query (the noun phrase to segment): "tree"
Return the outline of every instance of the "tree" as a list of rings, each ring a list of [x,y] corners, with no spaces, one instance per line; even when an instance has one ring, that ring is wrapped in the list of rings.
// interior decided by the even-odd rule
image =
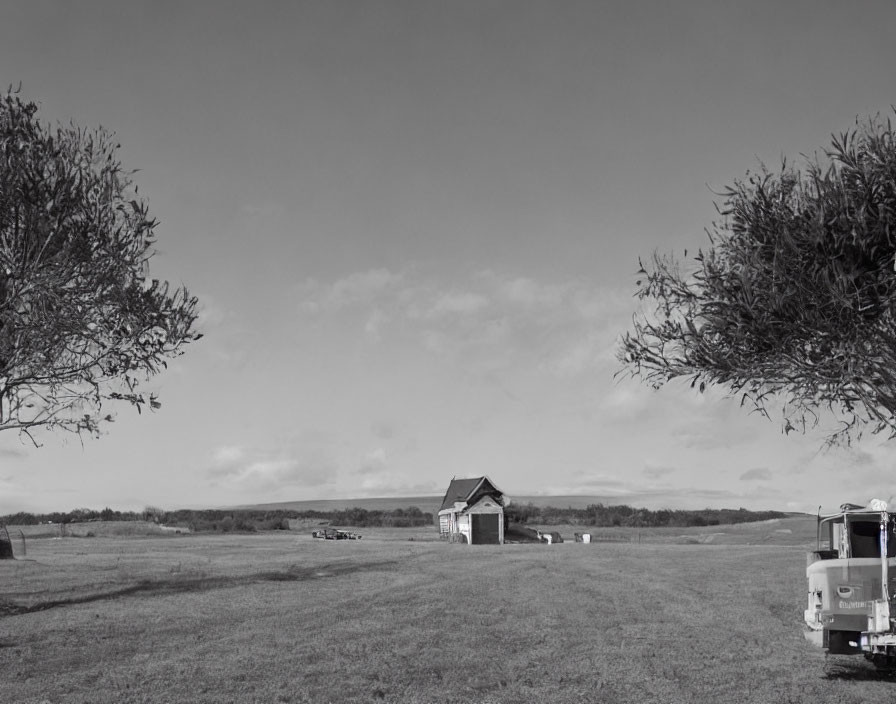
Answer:
[[[32,430],[43,427],[97,435],[102,424],[113,419],[103,405],[108,401],[122,401],[137,407],[159,407],[156,396],[142,392],[139,384],[160,371],[188,343],[202,337],[195,330],[197,300],[184,288],[174,289],[148,276],[148,263],[153,253],[155,222],[117,157],[118,145],[111,134],[102,129],[90,131],[74,126],[52,128],[37,120],[37,106],[10,90],[0,101],[0,430],[19,430],[34,441]]]
[[[772,402],[781,405],[784,432],[818,425],[820,411],[831,412],[838,423],[828,442],[851,442],[868,429],[896,437],[896,273],[896,136],[889,121],[871,120],[835,137],[821,158],[807,159],[804,174],[784,163],[778,174],[763,168],[722,191],[721,219],[708,230],[710,246],[693,257],[693,270],[685,273],[675,256],[654,254],[648,267],[641,263],[637,295],[646,305],[622,340],[618,353],[624,371],[658,388],[674,378],[684,378],[701,392],[715,384],[768,418]]]

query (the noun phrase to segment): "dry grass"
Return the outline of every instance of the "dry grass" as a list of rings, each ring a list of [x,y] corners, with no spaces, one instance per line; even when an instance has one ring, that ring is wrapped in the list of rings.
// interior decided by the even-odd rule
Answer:
[[[21,703],[190,702],[502,702],[717,702],[736,703],[889,701],[894,684],[853,658],[829,662],[801,637],[805,559],[802,545],[633,544],[466,546],[432,541],[432,531],[369,530],[362,541],[314,541],[306,535],[284,534],[35,540],[29,543],[29,560],[0,562],[0,630],[1,701]],[[789,535],[769,526],[753,538]]]

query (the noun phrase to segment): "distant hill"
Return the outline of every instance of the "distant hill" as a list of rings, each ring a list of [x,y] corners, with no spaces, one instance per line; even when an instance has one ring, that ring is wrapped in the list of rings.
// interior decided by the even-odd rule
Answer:
[[[234,510],[257,510],[268,511],[283,510],[328,512],[359,508],[369,511],[391,511],[399,508],[406,509],[415,506],[425,513],[436,514],[441,504],[443,496],[419,496],[417,497],[395,497],[290,501],[225,507]]]
[[[360,508],[370,511],[376,510],[391,511],[399,508],[404,509],[415,506],[425,513],[437,514],[444,495],[433,496],[364,498],[297,501],[290,501],[225,507],[231,509],[317,511],[324,512]],[[535,506],[544,507],[583,509],[590,505],[601,504],[606,506],[615,505],[627,505],[637,508],[645,507],[654,509],[663,507],[661,502],[653,501],[639,501],[638,497],[606,496],[591,495],[521,496],[510,494],[513,504],[524,505],[531,503]]]

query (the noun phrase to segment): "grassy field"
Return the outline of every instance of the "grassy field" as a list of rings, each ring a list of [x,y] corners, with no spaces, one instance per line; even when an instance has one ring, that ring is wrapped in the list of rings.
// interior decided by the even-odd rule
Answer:
[[[316,541],[304,533],[29,539],[27,559],[0,562],[0,701],[5,703],[210,702],[515,702],[717,702],[734,703],[890,701],[896,693],[896,683],[856,658],[828,658],[803,640],[800,622],[805,599],[804,554],[815,523],[804,520],[641,535],[642,542],[546,545],[467,546],[438,542],[432,529],[368,529],[362,541]]]

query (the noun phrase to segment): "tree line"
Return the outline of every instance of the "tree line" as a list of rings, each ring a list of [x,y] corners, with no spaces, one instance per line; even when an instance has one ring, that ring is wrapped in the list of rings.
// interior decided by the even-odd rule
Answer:
[[[262,530],[286,530],[290,528],[289,521],[299,519],[340,526],[365,527],[387,527],[406,528],[433,525],[433,514],[421,511],[418,507],[399,508],[391,510],[368,510],[354,506],[348,509],[328,511],[304,510],[203,510],[183,509],[166,512],[157,517],[158,522],[163,522],[167,525],[187,527],[194,532],[228,532],[232,531],[251,532]]]
[[[98,521],[128,521],[145,520],[170,526],[187,528],[193,532],[252,532],[266,530],[289,530],[289,520],[299,519],[349,527],[392,527],[401,528],[435,526],[434,515],[417,507],[399,508],[391,510],[369,510],[358,507],[334,511],[181,509],[168,511],[148,505],[143,511],[119,511],[106,508],[99,510],[81,508],[70,511],[39,514],[20,512],[0,517],[0,522],[10,525],[35,525],[43,523],[68,523]],[[750,511],[745,509],[657,510],[621,505],[592,504],[583,509],[539,506],[528,504],[511,505],[504,510],[508,523],[548,525],[564,524],[603,527],[694,527],[751,522],[784,518],[789,514],[776,511]]]
[[[368,510],[357,507],[335,511],[255,510],[180,509],[168,511],[155,507],[147,507],[141,512],[113,510],[107,507],[102,510],[81,508],[66,512],[56,512],[41,514],[21,512],[0,517],[0,522],[10,525],[35,525],[47,523],[68,523],[98,521],[129,521],[144,520],[176,527],[185,527],[194,532],[253,532],[261,530],[289,530],[289,519],[303,519],[342,526],[365,527],[414,527],[434,525],[433,513],[424,512],[417,507],[399,508],[391,510]]]
[[[789,514],[776,511],[750,511],[743,508],[733,509],[672,510],[668,509],[652,510],[624,505],[605,506],[601,503],[589,505],[585,509],[542,507],[529,503],[524,505],[511,505],[505,509],[505,516],[509,522],[549,525],[568,524],[601,527],[694,527],[742,523],[784,518]]]
[[[72,523],[90,521],[129,521],[144,520],[145,516],[142,512],[126,511],[118,511],[107,507],[101,510],[80,508],[65,512],[53,512],[37,514],[26,512],[21,512],[0,516],[0,522],[10,525],[36,525],[48,523]]]

